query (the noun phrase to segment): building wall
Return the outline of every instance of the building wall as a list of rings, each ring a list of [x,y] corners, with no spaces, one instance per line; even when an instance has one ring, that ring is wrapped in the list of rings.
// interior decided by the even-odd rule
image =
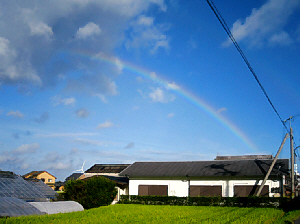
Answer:
[[[234,197],[234,186],[249,185],[262,185],[262,180],[258,181],[258,180],[205,180],[190,180],[190,182],[183,180],[129,180],[129,195],[138,195],[138,185],[168,185],[168,196],[173,196],[184,197],[188,196],[189,192],[189,186],[201,185],[212,186],[222,186],[222,197]],[[269,185],[269,196],[272,197],[276,194],[275,193],[271,193],[271,189],[280,187],[280,181],[267,180],[265,185]]]
[[[46,180],[43,182],[49,186],[54,189],[55,188],[54,186],[55,182],[55,178],[51,175],[46,172],[42,173],[37,176],[37,179],[42,179]]]

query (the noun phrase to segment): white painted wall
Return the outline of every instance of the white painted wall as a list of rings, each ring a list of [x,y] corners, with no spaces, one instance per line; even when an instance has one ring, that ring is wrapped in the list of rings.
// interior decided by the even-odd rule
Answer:
[[[168,195],[171,196],[185,197],[188,196],[188,182],[180,180],[129,180],[129,195],[138,195],[138,185],[168,185]],[[256,185],[254,184],[262,185],[262,180],[258,181],[254,180],[231,180],[209,181],[203,180],[199,181],[191,180],[190,182],[190,186],[195,185],[205,185],[209,186],[220,185],[222,186],[222,197],[234,197],[234,186],[241,185]],[[271,188],[276,187],[280,187],[280,181],[267,180],[265,185],[269,185],[269,197],[273,197],[275,193],[271,193]]]

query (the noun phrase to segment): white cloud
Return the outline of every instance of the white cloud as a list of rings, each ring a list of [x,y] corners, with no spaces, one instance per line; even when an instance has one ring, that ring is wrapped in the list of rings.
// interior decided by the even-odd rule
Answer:
[[[283,31],[284,32],[278,33],[280,34],[275,34],[271,37],[269,41],[271,45],[272,44],[287,45],[289,45],[293,43],[293,41],[288,33],[287,33]]]
[[[180,89],[180,87],[178,85],[173,82],[174,83],[168,83],[166,87],[167,89],[171,89],[176,90]]]
[[[17,118],[23,118],[24,116],[21,112],[17,110],[18,111],[11,111],[7,113],[7,116],[11,116]]]
[[[115,74],[123,69],[122,63],[116,58],[117,71],[113,66],[105,64],[99,68],[99,60],[81,60],[82,67],[88,68],[89,72],[79,72],[78,60],[74,60],[74,54],[64,54],[64,52],[79,52],[84,48],[93,56],[98,52],[104,52],[108,54],[113,54],[116,47],[126,41],[127,35],[128,23],[143,14],[149,9],[156,5],[160,11],[165,12],[167,8],[163,0],[151,0],[147,1],[141,0],[110,1],[82,0],[68,0],[66,1],[8,1],[1,5],[0,42],[0,85],[15,85],[23,89],[41,88],[55,85],[63,80],[59,78],[64,73],[67,84],[67,90],[99,94],[117,94],[116,87],[114,82]],[[150,37],[145,41],[150,43],[149,49],[163,48],[168,45],[156,42],[169,39],[163,36],[163,28],[157,27],[156,40],[150,41]],[[150,30],[156,27],[149,19],[141,17],[140,24],[144,27],[148,22]],[[81,74],[80,78],[71,76],[71,72]],[[137,30],[134,35],[140,36]],[[64,60],[58,58],[63,55]],[[87,41],[75,41],[77,40],[89,40]]]
[[[9,156],[5,155],[0,155],[0,164],[4,164],[5,163],[9,160]]]
[[[23,163],[20,168],[24,170],[28,169],[30,166],[31,165],[27,163]]]
[[[89,114],[89,112],[84,108],[82,108],[75,111],[75,112],[77,116],[77,117],[82,118],[86,118]]]
[[[109,121],[105,121],[107,122],[102,123],[97,126],[98,129],[105,128],[109,128],[114,126],[115,125],[111,122]]]
[[[0,67],[0,82],[11,84],[19,83],[24,82],[31,82],[34,84],[39,86],[42,83],[40,77],[36,74],[35,70],[33,70],[28,58],[24,57],[21,60],[17,50],[14,48],[12,43],[7,39],[0,36],[0,62],[1,60]]]
[[[156,89],[152,89],[154,90],[149,94],[149,97],[153,100],[151,101],[157,102],[166,103],[170,101],[174,101],[175,100],[175,96],[171,94],[166,93],[165,91],[158,87]]]
[[[101,30],[99,26],[92,22],[90,22],[83,27],[78,29],[77,33],[76,33],[75,37],[79,39],[86,39],[86,38],[98,35],[100,35],[102,31]]]
[[[143,15],[142,15],[138,17],[136,21],[132,22],[132,28],[133,30],[130,35],[131,35],[131,39],[126,42],[127,49],[128,48],[133,48],[137,49],[141,48],[145,48],[149,49],[151,54],[155,54],[159,48],[166,50],[167,50],[171,47],[169,45],[169,41],[168,37],[163,32],[169,29],[169,27],[165,25],[155,25],[154,22],[154,18],[152,17],[147,17]]]
[[[174,113],[170,113],[166,116],[169,118],[174,117],[175,114]]]
[[[37,22],[33,23],[30,23],[31,33],[31,35],[43,35],[47,37],[49,40],[50,38],[53,34],[52,28],[49,27],[49,26],[42,22]]]
[[[106,99],[105,95],[101,94],[95,94],[95,96],[97,96],[103,103],[107,103],[107,99]]]
[[[152,79],[156,79],[157,77],[156,73],[154,72],[152,72],[151,71],[150,76]]]
[[[86,136],[91,136],[98,135],[98,133],[54,133],[50,134],[36,134],[37,137],[51,138],[64,137],[71,137]]]
[[[95,140],[85,139],[74,139],[73,141],[81,144],[88,145],[93,145],[102,146],[106,146],[107,144],[107,143]]]
[[[52,98],[53,104],[53,106],[57,106],[60,105],[60,104],[73,106],[75,104],[76,100],[74,97],[66,98],[60,98],[62,97],[57,95]]]
[[[227,108],[223,107],[217,110],[218,115],[219,114],[220,114],[227,111]]]
[[[137,24],[140,25],[150,26],[153,25],[154,18],[152,17],[147,17],[144,15],[143,15],[139,17],[137,21]]]
[[[32,143],[34,144],[26,144],[22,145],[14,150],[14,152],[19,153],[34,153],[40,148],[40,144],[36,143]]]
[[[49,169],[62,170],[69,169],[71,166],[72,165],[68,162],[55,162],[57,163],[52,163],[46,166],[45,165],[45,169]]]
[[[244,21],[240,19],[235,22],[232,27],[231,31],[234,37],[238,41],[244,40],[250,42],[251,45],[258,45],[263,44],[266,40],[270,40],[274,34],[285,32],[283,29],[287,22],[289,18],[289,16],[295,12],[300,3],[300,0],[269,0],[262,6],[258,9],[253,9],[251,15],[247,17]],[[229,39],[222,44],[227,47],[231,42]]]

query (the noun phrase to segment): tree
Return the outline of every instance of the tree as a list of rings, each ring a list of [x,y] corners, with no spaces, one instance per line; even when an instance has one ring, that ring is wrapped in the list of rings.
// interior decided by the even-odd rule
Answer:
[[[67,182],[64,189],[65,193],[64,194],[65,200],[71,200],[75,201],[79,203],[86,209],[88,209],[111,204],[115,197],[117,193],[116,184],[112,181],[107,178],[100,176],[92,177],[86,180],[71,180]]]

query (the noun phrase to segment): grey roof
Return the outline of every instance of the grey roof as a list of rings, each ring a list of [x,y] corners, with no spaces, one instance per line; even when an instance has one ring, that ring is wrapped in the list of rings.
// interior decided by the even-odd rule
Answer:
[[[136,162],[120,173],[120,176],[129,176],[129,178],[140,177],[184,177],[188,175],[190,177],[234,177],[247,176],[251,177],[255,176],[260,177],[265,176],[273,160],[257,160],[230,160],[226,161],[222,160],[218,161],[200,161],[178,162]],[[288,159],[278,159],[271,173],[271,177],[276,177],[282,173],[286,174],[288,173],[289,161]]]
[[[13,217],[27,215],[40,215],[45,214],[38,209],[26,202],[20,199],[12,197],[0,197],[0,217]]]
[[[76,180],[82,175],[84,174],[82,173],[72,173],[70,176],[65,179],[65,183],[66,182],[70,180]]]
[[[46,197],[50,199],[55,199],[55,198],[57,195],[57,193],[50,187],[41,180],[37,179],[29,178],[24,178],[27,182],[31,184],[35,187]]]
[[[26,201],[46,201],[46,198],[40,190],[31,184],[30,184],[21,177],[14,174],[8,175],[9,174],[4,174],[4,175],[0,173],[0,197],[13,197],[25,200]]]
[[[131,165],[129,164],[96,164],[94,165],[86,171],[84,172],[87,173],[119,173],[125,169],[129,166]]]

